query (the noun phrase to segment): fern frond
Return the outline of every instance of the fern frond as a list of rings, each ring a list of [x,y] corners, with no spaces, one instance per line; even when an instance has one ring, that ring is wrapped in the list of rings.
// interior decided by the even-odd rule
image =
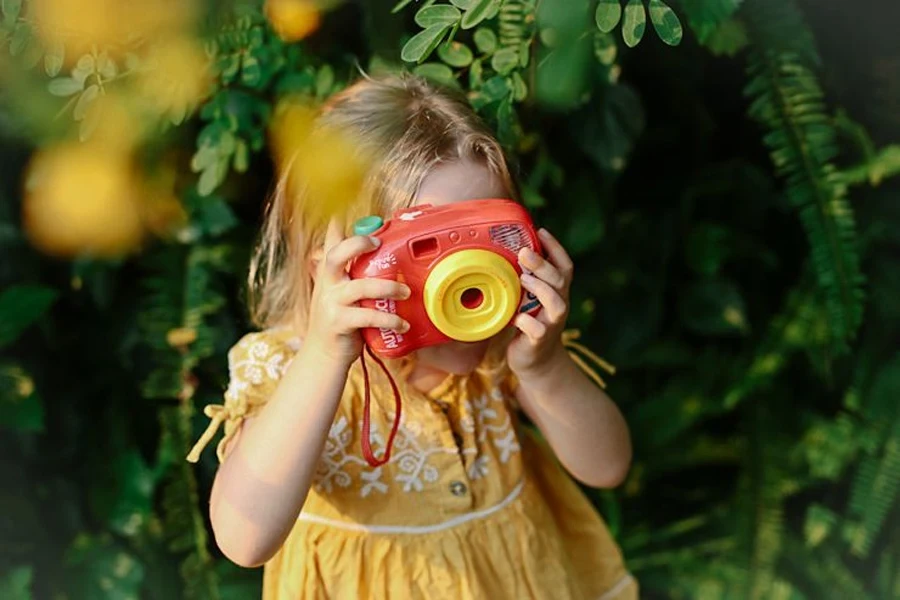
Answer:
[[[737,15],[748,24],[754,45],[760,49],[767,50],[775,54],[788,54],[796,56],[804,64],[810,67],[816,66],[821,62],[813,35],[806,23],[802,13],[794,0],[753,0],[744,3]],[[705,4],[707,0],[694,0]]]
[[[782,541],[783,547],[780,562],[780,570],[806,592],[810,599],[829,599],[842,600],[846,599],[863,600],[870,598],[864,585],[843,561],[840,554],[826,544],[812,551],[800,540],[792,534],[785,534]]]
[[[859,521],[858,527],[854,528],[851,541],[851,550],[855,555],[864,557],[868,555],[874,542],[880,535],[887,517],[892,511],[897,509],[900,498],[900,416],[895,422],[879,454],[865,457],[860,465],[852,487],[849,513]]]
[[[787,200],[798,212],[811,246],[812,261],[819,284],[825,294],[834,350],[842,352],[853,338],[861,322],[864,296],[854,215],[846,197],[846,188],[832,162],[837,153],[835,130],[825,112],[823,94],[813,73],[796,53],[771,50],[762,44],[768,23],[757,17],[751,30],[756,47],[749,62],[746,95],[751,98],[750,116],[766,128],[765,143],[778,173],[787,179]]]
[[[868,184],[874,186],[878,186],[887,179],[900,175],[900,145],[891,145],[883,148],[875,154],[860,164],[843,169],[839,173],[840,180],[846,185]]]
[[[163,249],[147,259],[146,263],[149,273],[143,280],[147,290],[145,305],[139,316],[139,323],[147,342],[152,348],[155,368],[143,384],[143,394],[149,398],[176,398],[190,392],[192,371],[200,360],[213,355],[217,333],[207,322],[207,318],[216,313],[225,303],[223,285],[216,276],[227,268],[227,258],[230,248],[223,245],[210,246],[196,245],[188,248],[174,246]]]
[[[220,600],[218,580],[212,556],[208,552],[208,539],[205,520],[199,511],[200,502],[193,467],[182,458],[187,455],[191,443],[193,410],[190,403],[182,402],[181,406],[165,408],[160,413],[163,436],[162,446],[167,447],[166,453],[176,458],[170,468],[163,492],[164,526],[170,549],[177,553],[187,553],[180,568],[185,585],[185,599],[190,600]]]
[[[769,598],[776,592],[779,582],[775,568],[781,552],[781,545],[784,534],[783,482],[784,472],[779,463],[778,450],[765,420],[764,407],[755,403],[751,408],[752,418],[748,435],[749,450],[746,455],[746,463],[738,494],[739,514],[746,515],[739,524],[738,532],[739,550],[745,558],[748,572],[744,584],[746,598]]]
[[[523,43],[530,43],[534,33],[534,18],[535,4],[533,0],[506,0],[500,8],[498,15],[498,40],[501,48],[513,48],[520,49]]]

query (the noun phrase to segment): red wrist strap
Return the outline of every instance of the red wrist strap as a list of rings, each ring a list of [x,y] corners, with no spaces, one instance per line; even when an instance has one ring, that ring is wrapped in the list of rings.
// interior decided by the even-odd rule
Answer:
[[[364,380],[364,404],[363,427],[361,444],[363,456],[370,466],[375,467],[381,466],[389,461],[393,442],[399,427],[401,416],[401,396],[395,381],[385,365],[371,350],[366,344],[360,356]],[[371,446],[370,391],[370,384],[365,355],[367,353],[374,360],[386,375],[391,386],[395,402],[395,413],[391,430],[387,440],[382,458],[378,459],[374,456]]]

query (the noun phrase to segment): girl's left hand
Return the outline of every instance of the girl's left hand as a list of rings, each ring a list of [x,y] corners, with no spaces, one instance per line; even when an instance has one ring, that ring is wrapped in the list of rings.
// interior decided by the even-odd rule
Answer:
[[[535,316],[524,313],[518,315],[512,323],[520,330],[508,347],[507,358],[510,367],[520,380],[541,375],[554,365],[556,361],[566,356],[561,337],[569,310],[569,291],[573,274],[573,262],[561,244],[546,229],[540,229],[538,233],[547,255],[546,260],[529,248],[521,248],[518,257],[523,268],[532,274],[523,273],[521,277],[522,286],[536,296],[542,307]]]

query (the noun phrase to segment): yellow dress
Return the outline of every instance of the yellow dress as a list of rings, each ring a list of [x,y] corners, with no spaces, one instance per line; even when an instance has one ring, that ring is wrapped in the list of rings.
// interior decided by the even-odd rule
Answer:
[[[617,600],[638,598],[638,587],[601,518],[542,441],[520,426],[513,408],[509,373],[483,368],[468,376],[452,376],[426,395],[396,379],[403,397],[402,418],[389,463],[374,469],[363,459],[360,446],[363,382],[358,362],[353,368],[324,449],[313,488],[294,527],[279,552],[265,565],[262,600],[449,599]],[[274,329],[246,335],[229,353],[231,378],[223,406],[206,407],[215,424],[224,421],[227,440],[246,416],[255,413],[269,397],[301,342],[287,330]],[[394,401],[377,368],[369,370],[375,384],[372,402],[372,447],[379,458],[393,419]]]

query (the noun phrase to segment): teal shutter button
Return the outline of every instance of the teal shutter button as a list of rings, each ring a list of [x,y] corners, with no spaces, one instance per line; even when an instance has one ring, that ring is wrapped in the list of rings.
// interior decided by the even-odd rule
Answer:
[[[371,215],[359,219],[355,222],[353,230],[355,235],[370,235],[382,227],[384,223],[383,219],[379,216],[375,215]]]

